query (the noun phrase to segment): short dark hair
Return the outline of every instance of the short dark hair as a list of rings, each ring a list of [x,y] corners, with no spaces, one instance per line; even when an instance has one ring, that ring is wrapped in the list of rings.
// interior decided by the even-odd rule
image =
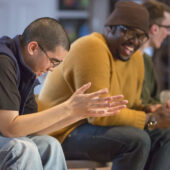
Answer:
[[[145,6],[149,13],[149,25],[152,26],[154,24],[161,24],[163,19],[164,19],[164,12],[169,12],[170,14],[170,6],[167,5],[161,2],[151,0],[149,1],[148,1],[144,3],[143,2],[144,8]]]
[[[60,45],[66,49],[68,51],[70,48],[70,42],[68,36],[63,27],[56,19],[47,17],[42,17],[44,18],[40,18],[34,21],[30,24],[27,26],[22,35],[22,42],[24,46],[28,45],[31,41],[35,41],[42,45],[44,49],[48,51],[54,51],[56,47]]]

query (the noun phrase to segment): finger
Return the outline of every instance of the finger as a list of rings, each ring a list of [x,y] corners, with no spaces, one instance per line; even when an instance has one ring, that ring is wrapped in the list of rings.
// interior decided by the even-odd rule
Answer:
[[[110,105],[110,107],[122,105],[125,105],[129,102],[126,100],[121,100],[123,101],[109,103]]]
[[[100,117],[109,116],[113,116],[118,113],[121,111],[119,110],[126,108],[126,105],[121,105],[123,106],[118,106],[113,108],[103,109],[95,109],[89,110],[90,116],[88,117]]]
[[[90,117],[100,117],[113,116],[119,113],[119,110],[115,110],[111,112],[107,112],[107,110],[93,110],[89,111],[90,113]]]
[[[151,108],[150,111],[152,113],[156,111],[156,109],[155,108]]]
[[[158,104],[151,106],[151,110],[150,108],[151,112],[154,112],[162,106],[161,104]]]
[[[92,103],[96,103],[107,102],[107,103],[110,102],[111,98],[110,100],[110,97],[101,97],[97,96],[99,97],[93,97],[91,100]],[[88,97],[91,98],[91,97],[92,96]]]
[[[110,96],[110,100],[113,101],[121,99],[125,98],[124,97],[123,95],[118,95],[114,96]]]
[[[107,88],[103,89],[102,89],[92,93],[89,93],[88,96],[90,98],[95,98],[101,95],[105,94],[109,93],[108,92]]]
[[[113,108],[114,107],[115,108],[119,106],[123,106],[121,105],[125,106],[124,105],[126,106],[127,102],[127,100],[122,100],[124,101],[110,103],[106,101],[102,102],[100,99],[100,102],[96,103],[98,102],[95,102],[88,107],[95,108],[102,108],[106,107],[104,108],[109,107]],[[99,99],[96,100],[99,101]]]
[[[120,110],[115,110],[111,112],[107,112],[103,115],[101,115],[105,117],[108,116],[114,116],[118,114],[119,114]]]
[[[122,104],[127,104],[128,102],[128,100],[124,100],[116,102],[113,101],[112,98],[113,97],[96,97],[92,98],[91,102],[94,103],[107,102],[111,103],[115,103],[115,105],[115,106],[119,104],[119,103]],[[121,98],[122,100],[122,97]]]
[[[90,92],[89,97],[93,97],[93,98],[98,100],[95,100],[99,102],[102,101],[110,101],[111,102],[115,100],[119,100],[124,98],[124,96],[122,95],[113,96],[105,97],[101,97],[99,98],[98,96],[104,94],[105,94],[109,91],[106,92],[105,90],[108,90],[106,89],[101,89],[104,90],[104,92],[101,94],[101,90],[100,92],[98,91],[99,92],[97,95],[95,91],[95,93],[91,93]],[[127,104],[128,103],[127,99],[125,103]]]
[[[81,94],[85,92],[86,90],[90,88],[91,84],[91,82],[90,82],[86,84],[85,84],[78,89],[76,91],[74,94]]]
[[[127,107],[126,105],[120,105],[122,106],[118,106],[110,108],[107,109],[108,112],[114,112],[114,111],[123,109]]]
[[[111,105],[107,102],[108,103],[98,103],[92,104],[89,106],[92,110],[93,109],[106,108],[110,106]]]

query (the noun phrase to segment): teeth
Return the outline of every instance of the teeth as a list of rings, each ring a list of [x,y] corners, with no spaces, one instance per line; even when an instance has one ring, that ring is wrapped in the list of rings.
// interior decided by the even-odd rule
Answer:
[[[127,49],[131,51],[135,50],[134,49],[133,47],[126,46]]]

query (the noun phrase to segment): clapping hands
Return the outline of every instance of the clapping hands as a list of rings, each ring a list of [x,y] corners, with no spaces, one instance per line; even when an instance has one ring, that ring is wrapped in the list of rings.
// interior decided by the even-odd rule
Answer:
[[[83,118],[91,117],[95,117],[112,116],[116,114],[122,109],[126,107],[126,105],[128,102],[127,100],[123,100],[123,95],[112,96],[108,97],[100,97],[100,96],[108,93],[108,91],[107,89],[103,89],[92,93],[86,94],[85,95],[86,90],[90,88],[91,84],[92,83],[88,83],[76,90],[76,91],[67,102],[68,105],[71,112],[76,116]]]

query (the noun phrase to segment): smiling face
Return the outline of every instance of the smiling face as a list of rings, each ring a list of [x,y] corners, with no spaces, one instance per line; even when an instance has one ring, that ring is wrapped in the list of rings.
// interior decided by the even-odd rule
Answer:
[[[62,61],[67,54],[69,52],[62,47],[63,46],[58,46],[52,51],[46,51],[40,47],[38,43],[36,42],[30,42],[27,47],[27,54],[25,58],[24,59],[26,63],[32,70],[37,76],[41,76],[44,73],[48,71],[53,71],[53,70],[56,65],[55,65],[57,61],[62,63]],[[56,58],[57,60],[56,62]]]
[[[147,36],[146,35],[143,31],[136,28],[132,28],[124,26],[112,26],[114,27],[107,28],[107,30],[105,36],[106,40],[113,57],[119,58],[120,60],[125,61],[129,60],[131,55],[147,40]]]
[[[152,47],[158,49],[156,48],[160,48],[161,45],[165,38],[170,35],[170,17],[170,13],[166,12],[164,12],[164,19],[163,19],[161,24],[153,24],[150,29],[149,33],[150,39],[150,43]],[[168,25],[169,27],[167,27]]]

